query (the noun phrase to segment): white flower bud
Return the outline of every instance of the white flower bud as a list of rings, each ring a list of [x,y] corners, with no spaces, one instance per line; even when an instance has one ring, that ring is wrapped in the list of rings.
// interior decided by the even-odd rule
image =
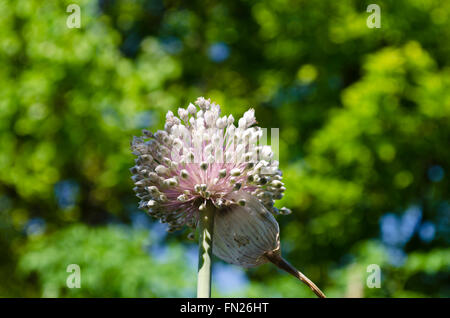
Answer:
[[[219,176],[220,178],[224,178],[227,174],[227,169],[221,169],[219,172]]]
[[[179,108],[178,110],[178,114],[181,119],[186,122],[188,119],[189,114],[188,110],[187,110],[183,108]]]
[[[227,125],[229,126],[233,124],[234,122],[234,117],[231,115],[229,115],[227,121]]]
[[[190,103],[187,109],[189,113],[193,115],[195,114],[197,109],[196,109],[195,105],[194,105],[191,103]]]
[[[241,174],[241,170],[239,168],[235,168],[231,170],[230,173],[232,176],[239,176]]]
[[[178,180],[177,182],[176,178],[170,178],[165,180],[164,179],[164,184],[168,186],[176,186],[178,184]]]
[[[185,179],[187,179],[189,176],[189,174],[187,170],[183,169],[180,171],[180,173],[181,177]]]
[[[156,173],[159,175],[164,175],[168,173],[168,168],[162,165],[158,165],[155,169]]]

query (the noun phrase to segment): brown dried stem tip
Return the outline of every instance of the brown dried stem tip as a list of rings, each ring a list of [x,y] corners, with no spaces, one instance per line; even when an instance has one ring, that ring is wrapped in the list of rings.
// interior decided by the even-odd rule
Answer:
[[[274,251],[265,253],[265,257],[271,262],[279,268],[283,270],[297,278],[304,283],[320,298],[326,298],[325,294],[309,279],[302,273],[295,268],[282,257],[279,249]]]

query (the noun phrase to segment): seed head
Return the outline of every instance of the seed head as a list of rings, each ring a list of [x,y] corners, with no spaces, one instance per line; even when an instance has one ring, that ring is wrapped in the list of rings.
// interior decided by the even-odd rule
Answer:
[[[141,201],[139,206],[153,216],[168,224],[171,231],[180,229],[187,225],[195,228],[198,221],[198,212],[202,204],[209,199],[219,209],[232,206],[246,207],[247,198],[236,196],[237,193],[251,194],[266,209],[275,214],[274,199],[278,198],[283,190],[278,163],[273,157],[271,147],[258,145],[262,136],[262,130],[257,125],[253,108],[248,110],[235,127],[233,115],[221,116],[220,106],[202,97],[185,109],[181,108],[177,110],[178,118],[171,110],[167,113],[165,127],[154,134],[144,129],[142,137],[134,137],[131,144],[133,154],[137,156],[134,167],[130,169],[135,186],[134,190]],[[263,167],[265,172],[261,174]]]

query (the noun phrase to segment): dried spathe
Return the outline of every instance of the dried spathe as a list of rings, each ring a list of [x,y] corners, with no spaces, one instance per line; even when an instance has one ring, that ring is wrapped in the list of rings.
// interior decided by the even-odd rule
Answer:
[[[236,205],[218,210],[215,216],[214,232],[213,243],[214,241],[213,253],[220,258],[229,263],[246,267],[254,267],[268,262],[265,253],[278,250],[280,246],[279,233],[279,227],[274,217],[265,207],[261,202],[254,197],[244,192],[237,192],[233,197],[246,199],[246,205]]]

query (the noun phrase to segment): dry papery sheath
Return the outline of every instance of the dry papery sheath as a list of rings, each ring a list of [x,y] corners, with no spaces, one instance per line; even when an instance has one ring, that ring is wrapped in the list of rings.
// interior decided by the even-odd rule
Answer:
[[[140,200],[139,207],[168,226],[169,231],[179,230],[186,226],[194,229],[198,226],[200,212],[205,208],[208,202],[214,206],[214,228],[212,253],[227,262],[245,267],[257,266],[270,261],[308,284],[318,296],[324,297],[323,293],[311,282],[282,258],[280,252],[279,227],[273,215],[291,213],[287,208],[278,209],[274,207],[275,200],[281,199],[285,190],[278,161],[274,160],[271,146],[261,144],[263,130],[256,125],[255,113],[253,109],[248,110],[236,124],[232,115],[222,117],[220,106],[204,98],[200,97],[185,109],[179,108],[177,118],[171,111],[167,112],[165,127],[154,134],[144,129],[142,137],[134,137],[131,146],[133,153],[137,158],[131,170],[137,196]]]

